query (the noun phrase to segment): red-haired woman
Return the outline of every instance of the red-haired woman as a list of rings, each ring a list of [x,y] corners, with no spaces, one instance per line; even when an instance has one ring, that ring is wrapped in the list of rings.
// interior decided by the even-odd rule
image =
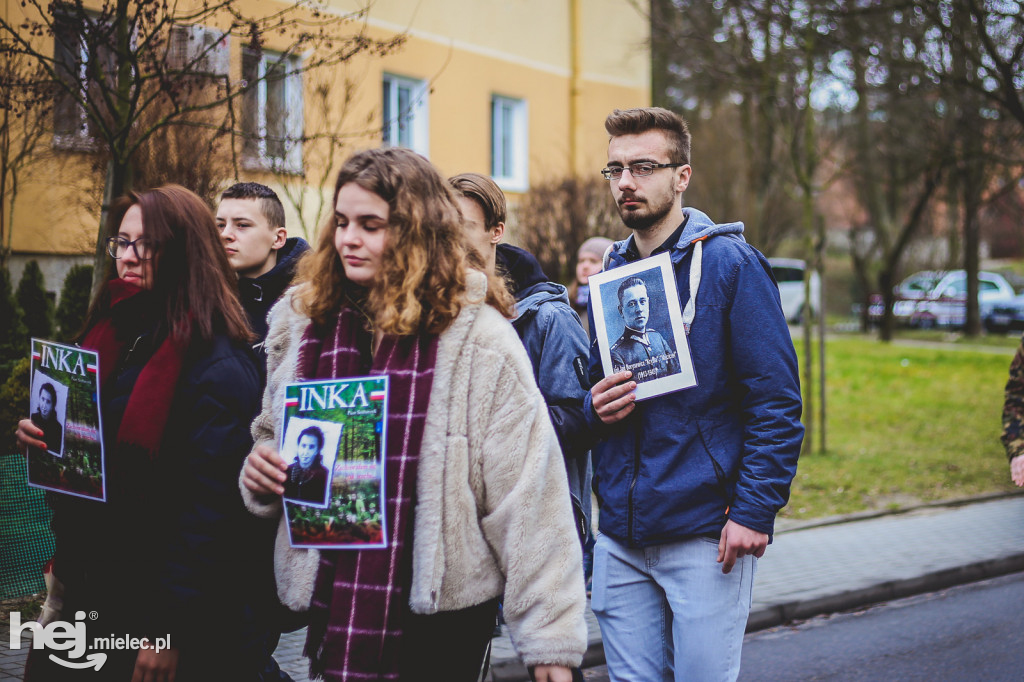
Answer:
[[[197,196],[182,187],[172,185],[128,195],[112,207],[107,246],[114,268],[91,305],[81,345],[99,352],[102,421],[106,460],[106,503],[51,493],[57,550],[52,570],[64,588],[62,620],[74,622],[77,613],[91,614],[84,623],[91,644],[94,637],[146,638],[152,647],[160,637],[168,649],[101,650],[108,657],[97,677],[110,681],[257,680],[270,660],[268,622],[272,593],[260,546],[271,539],[242,505],[236,478],[252,443],[248,428],[259,405],[260,377],[248,343],[250,333],[212,213]],[[33,651],[26,670],[27,680],[79,680],[83,672],[53,664],[48,653],[67,660],[72,652],[42,649]],[[16,434],[22,446],[42,447],[40,429],[23,419]]]
[[[506,318],[512,302],[501,281],[466,267],[460,214],[448,184],[425,159],[403,148],[360,152],[345,163],[336,182],[334,219],[302,266],[299,283],[272,309],[268,339],[268,384],[261,413],[252,428],[258,442],[242,473],[246,501],[255,514],[281,520],[275,562],[279,598],[295,611],[311,611],[306,647],[313,673],[331,680],[477,680],[483,666],[500,596],[504,598],[504,614],[518,651],[539,681],[571,680],[570,666],[578,666],[586,646],[581,558],[559,446],[524,348]],[[388,549],[322,552],[290,548],[282,508],[286,466],[277,452],[283,417],[283,386],[294,381],[388,374],[389,395],[385,472]]]

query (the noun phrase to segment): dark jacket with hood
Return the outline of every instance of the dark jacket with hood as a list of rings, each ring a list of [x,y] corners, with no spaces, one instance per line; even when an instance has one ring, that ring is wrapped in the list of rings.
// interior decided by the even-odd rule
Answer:
[[[592,432],[584,415],[585,377],[578,375],[574,362],[578,357],[585,366],[587,355],[588,339],[579,317],[570,307],[566,287],[549,281],[537,260],[528,251],[505,244],[498,244],[496,254],[496,266],[511,286],[517,302],[515,316],[511,321],[523,343],[531,362],[537,383],[544,398],[565,459],[573,502],[589,530],[590,507],[590,465],[589,450],[592,444]]]
[[[592,427],[607,437],[594,448],[594,489],[601,507],[600,531],[630,547],[646,547],[694,537],[718,535],[727,519],[771,536],[776,512],[786,504],[803,437],[797,360],[771,269],[763,255],[744,241],[742,223],[715,224],[702,212],[687,207],[680,239],[668,245],[681,307],[695,298],[694,313],[687,338],[698,385],[636,403],[635,411],[622,421],[606,427],[593,411],[591,394],[586,395],[587,415]],[[606,271],[637,259],[632,238],[616,243],[606,259]],[[597,343],[591,348],[591,381],[604,377]],[[691,288],[691,269],[697,282]]]
[[[257,278],[240,277],[238,283],[240,299],[249,319],[250,324],[257,337],[253,347],[261,358],[265,376],[266,353],[262,348],[268,329],[266,318],[269,311],[292,281],[299,258],[311,247],[303,238],[294,237],[287,239],[285,244],[277,253],[277,262],[274,268]]]

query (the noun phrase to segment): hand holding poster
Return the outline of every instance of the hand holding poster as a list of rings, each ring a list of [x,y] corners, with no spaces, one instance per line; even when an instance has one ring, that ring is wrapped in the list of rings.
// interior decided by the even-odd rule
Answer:
[[[289,521],[290,544],[294,547],[329,549],[381,548],[388,545],[384,530],[384,456],[388,377],[377,376],[298,383],[286,385],[284,427],[279,453],[288,466],[283,497]]]
[[[589,281],[593,313],[601,361],[606,376],[625,370],[632,372],[632,379],[637,382],[636,399],[642,400],[666,393],[695,386],[697,382],[688,345],[670,257],[667,252],[624,266],[590,276]]]
[[[40,439],[47,444],[46,450],[29,448],[27,461],[29,485],[81,497],[106,501],[105,472],[101,417],[99,407],[98,353],[80,348],[34,338],[31,341],[30,420],[44,432]]]

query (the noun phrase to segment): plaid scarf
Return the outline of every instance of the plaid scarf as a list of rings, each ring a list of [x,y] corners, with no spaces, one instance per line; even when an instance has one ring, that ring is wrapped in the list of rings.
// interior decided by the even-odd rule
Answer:
[[[310,612],[310,620],[304,654],[310,658],[310,675],[315,679],[339,680],[398,679],[398,656],[412,573],[412,522],[418,462],[437,351],[437,336],[384,336],[374,357],[369,356],[373,337],[365,328],[365,318],[355,310],[345,306],[326,328],[311,324],[304,333],[299,352],[299,378],[305,380],[381,374],[389,375],[387,439],[385,450],[385,484],[389,547],[351,551],[322,551]]]

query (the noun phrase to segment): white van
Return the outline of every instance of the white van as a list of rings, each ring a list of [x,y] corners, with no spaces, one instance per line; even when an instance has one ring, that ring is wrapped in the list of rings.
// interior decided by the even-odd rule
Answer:
[[[800,259],[782,258],[768,258],[779,288],[782,306],[787,322],[794,324],[801,321],[805,308],[804,274],[806,270],[806,262]],[[821,294],[820,279],[817,272],[812,272],[810,281],[811,289],[811,299],[810,310],[816,315],[821,309]]]

